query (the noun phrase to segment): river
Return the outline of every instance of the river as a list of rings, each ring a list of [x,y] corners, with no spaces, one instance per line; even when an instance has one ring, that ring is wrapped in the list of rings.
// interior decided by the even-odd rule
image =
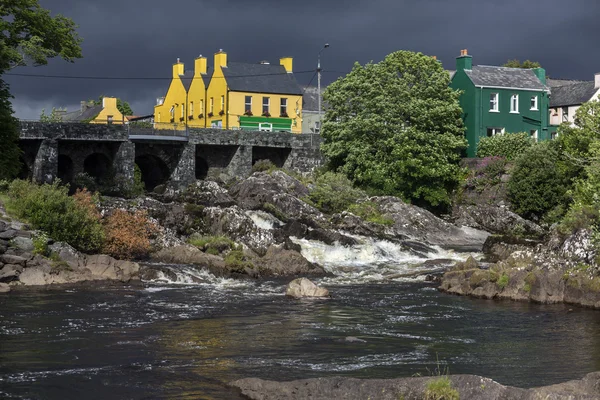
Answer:
[[[526,387],[545,385],[581,377],[588,372],[600,370],[600,312],[573,307],[479,300],[442,294],[421,278],[404,278],[402,273],[417,268],[415,256],[401,251],[390,244],[379,243],[352,250],[331,248],[313,243],[302,243],[306,257],[324,264],[334,276],[316,280],[331,290],[332,299],[296,300],[284,297],[285,282],[278,280],[256,281],[217,278],[191,266],[167,266],[178,274],[178,280],[147,282],[127,287],[113,285],[14,291],[0,298],[0,399],[236,399],[240,397],[223,383],[243,377],[255,377],[282,380],[335,375],[378,378],[436,374],[436,367],[453,374],[468,373],[488,376],[504,384]],[[460,258],[466,256],[438,250],[438,254],[429,254],[427,258]]]

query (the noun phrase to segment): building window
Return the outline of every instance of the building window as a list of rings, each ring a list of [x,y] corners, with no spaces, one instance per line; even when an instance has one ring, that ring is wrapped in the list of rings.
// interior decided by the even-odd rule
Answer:
[[[569,108],[567,107],[562,107],[562,122],[568,122],[569,120]]]
[[[504,128],[494,127],[488,127],[487,130],[487,136],[490,137],[504,134]]]
[[[223,95],[222,94],[221,99],[220,110],[223,111],[224,111],[225,107],[225,96]]]
[[[200,114],[203,114],[204,112],[204,106],[203,99],[201,99],[199,105],[200,111],[199,109]]]
[[[182,104],[180,106],[180,118],[183,119],[184,119],[185,115],[185,106],[186,105]]]
[[[193,119],[194,109],[194,103],[192,102],[190,102],[189,109],[189,117],[192,117]]]
[[[252,96],[245,96],[245,113],[249,115],[251,115],[252,111]]]
[[[556,132],[551,132],[551,139],[554,140],[558,138],[558,133]]]
[[[531,105],[530,109],[533,110],[538,110],[538,96],[536,95],[531,97]]]
[[[214,113],[214,99],[212,96],[210,99],[209,113],[212,114]]]
[[[161,115],[160,111],[157,115],[157,122],[160,123],[161,121]]]
[[[259,123],[259,131],[264,131],[271,132],[272,130],[272,124],[270,123]]]
[[[517,94],[513,94],[511,97],[511,102],[510,113],[518,113],[519,107],[519,97]]]
[[[490,94],[490,112],[498,112],[499,110],[499,104],[498,100],[499,98],[499,94],[497,93],[494,93]]]
[[[170,109],[170,114],[171,118],[174,118],[175,106],[173,105]]]
[[[320,133],[321,126],[321,122],[320,121],[316,121],[314,127],[314,133]]]
[[[530,130],[530,136],[536,143],[538,140],[538,130]]]
[[[283,117],[288,117],[287,110],[287,98],[281,98],[280,101],[280,116]]]
[[[107,124],[112,124],[113,122],[113,117],[112,115],[108,115],[107,118]]]
[[[263,97],[262,114],[266,116],[270,114],[269,112],[270,104],[270,98],[268,97]]]

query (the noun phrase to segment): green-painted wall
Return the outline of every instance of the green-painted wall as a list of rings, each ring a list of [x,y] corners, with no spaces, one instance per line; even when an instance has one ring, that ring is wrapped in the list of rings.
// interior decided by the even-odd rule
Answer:
[[[466,137],[468,141],[467,157],[476,157],[477,145],[481,137],[487,137],[487,128],[504,128],[505,133],[529,132],[533,130],[538,130],[538,141],[550,140],[550,133],[548,128],[549,116],[548,112],[549,100],[547,92],[475,87],[464,71],[457,70],[452,80],[451,87],[463,92],[460,98],[460,104],[463,110],[463,118],[466,129]],[[491,93],[499,93],[499,112],[490,112],[490,97]],[[510,101],[513,94],[519,94],[519,113],[510,113]],[[538,96],[538,110],[530,110],[530,101],[532,96]]]

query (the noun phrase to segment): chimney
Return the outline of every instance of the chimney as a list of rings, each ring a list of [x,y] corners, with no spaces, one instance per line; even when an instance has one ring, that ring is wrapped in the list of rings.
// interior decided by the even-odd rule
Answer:
[[[596,89],[600,89],[600,72],[595,74],[595,87]]]
[[[81,101],[80,104],[80,111],[83,113],[86,109],[87,111],[88,105],[87,101]]]
[[[104,108],[109,108],[116,109],[117,107],[117,99],[113,97],[103,97],[102,102],[103,109]]]
[[[456,69],[457,71],[462,70],[471,70],[472,68],[472,56],[468,55],[468,53],[467,49],[463,49],[462,51],[461,49],[461,54],[456,60]]]
[[[284,57],[280,58],[280,65],[282,65],[285,69],[287,73],[292,73],[293,71],[293,58],[291,57]]]
[[[545,69],[541,68],[534,68],[533,71],[538,78],[541,82],[541,83],[545,85],[546,83],[546,74]]]
[[[174,64],[173,65],[173,78],[178,78],[179,76],[184,74],[184,64],[180,62],[180,60],[181,59],[177,58],[177,62]]]
[[[199,76],[207,74],[207,58],[202,56],[203,55],[199,55],[195,60],[195,65],[194,67],[195,73],[194,75],[198,77]]]
[[[214,64],[215,70],[218,66],[223,67],[227,67],[227,53],[220,49],[219,52],[215,53],[214,58]]]

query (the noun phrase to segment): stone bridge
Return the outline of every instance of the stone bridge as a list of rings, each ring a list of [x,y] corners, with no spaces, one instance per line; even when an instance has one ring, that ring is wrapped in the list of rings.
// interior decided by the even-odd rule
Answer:
[[[322,164],[322,158],[319,150],[321,139],[320,135],[279,132],[265,132],[233,131],[217,129],[157,130],[118,125],[60,123],[21,122],[20,146],[23,151],[21,177],[33,179],[38,182],[51,182],[58,177],[64,182],[72,182],[76,175],[84,172],[99,180],[111,174],[121,182],[133,182],[135,164],[139,167],[146,190],[152,190],[159,185],[182,189],[199,178],[218,177],[222,174],[238,177],[250,175],[253,164],[259,160],[271,160],[276,166],[299,172],[308,172]]]

